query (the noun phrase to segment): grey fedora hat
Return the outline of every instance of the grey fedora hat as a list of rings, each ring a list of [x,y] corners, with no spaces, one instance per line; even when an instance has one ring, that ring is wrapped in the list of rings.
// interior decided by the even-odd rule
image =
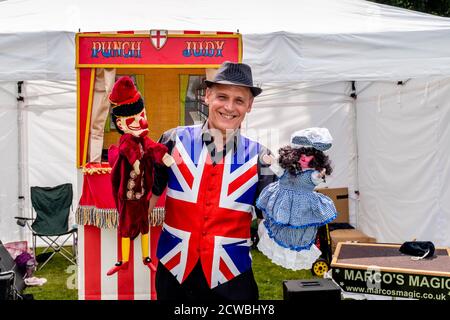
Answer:
[[[214,84],[225,84],[241,86],[248,87],[251,91],[254,97],[258,95],[262,92],[262,89],[253,85],[252,73],[249,65],[241,63],[236,63],[225,61],[218,70],[218,71],[213,80],[205,80],[206,86],[210,87]]]

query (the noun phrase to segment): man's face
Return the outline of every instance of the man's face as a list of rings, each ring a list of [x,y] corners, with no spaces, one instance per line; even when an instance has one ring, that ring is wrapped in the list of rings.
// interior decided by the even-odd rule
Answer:
[[[219,129],[224,135],[227,130],[234,130],[239,128],[247,113],[251,111],[253,100],[253,96],[249,88],[240,86],[221,84],[215,84],[206,90],[205,101],[209,106],[209,112],[208,123],[210,129]]]
[[[142,137],[148,135],[148,124],[146,118],[145,109],[137,115],[132,116],[128,116],[118,117],[116,121],[117,125],[124,133],[128,133],[133,135],[136,137]]]

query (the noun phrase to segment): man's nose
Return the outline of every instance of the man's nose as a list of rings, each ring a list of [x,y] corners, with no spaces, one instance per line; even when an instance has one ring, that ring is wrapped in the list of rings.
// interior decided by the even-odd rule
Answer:
[[[225,101],[224,108],[229,111],[234,110],[234,106],[233,102],[229,101],[227,101],[226,103]]]

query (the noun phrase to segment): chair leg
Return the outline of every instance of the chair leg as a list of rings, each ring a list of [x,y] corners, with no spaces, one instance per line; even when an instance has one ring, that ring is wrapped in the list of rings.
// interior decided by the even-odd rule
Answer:
[[[58,252],[71,263],[75,265],[76,265],[76,260],[75,260],[72,258],[70,252],[67,256],[63,251]],[[66,251],[65,249],[64,251]]]
[[[42,269],[52,258],[56,253],[56,251],[54,251],[41,266],[37,269],[38,271]]]
[[[66,248],[65,250],[64,245],[70,238],[70,236],[69,236],[65,238],[61,245],[57,244],[56,244],[58,247],[58,252],[73,264],[75,264],[76,266],[77,262],[76,251],[74,251],[74,243],[73,241],[72,248],[72,252],[69,252]],[[73,233],[72,236],[74,236]]]
[[[49,246],[43,251],[45,252],[48,250],[52,249],[54,251],[51,255],[39,269],[39,270],[57,253],[61,254],[61,255],[71,263],[75,265],[77,264],[76,256],[74,256],[74,252],[70,252],[65,248],[64,247],[65,243],[70,239],[70,235],[69,235],[62,241],[62,245],[57,243],[58,239],[62,236],[56,236],[56,238],[54,239],[47,237],[41,236],[41,239]]]
[[[40,236],[38,237],[47,244],[47,247],[40,253],[51,252],[51,254],[43,263],[38,266],[37,270],[41,270],[54,256],[55,254],[59,253],[72,264],[77,265],[78,261],[77,239],[77,235],[74,231],[73,233],[61,236]],[[72,252],[64,247],[65,243],[72,237]],[[37,236],[33,236],[33,250],[36,258],[36,252]],[[61,245],[57,242],[61,237]]]
[[[51,237],[41,236],[40,235],[40,239],[42,239],[47,245],[47,246],[41,253],[41,254],[45,253],[51,249],[53,250],[53,251],[49,257],[39,266],[37,270],[41,270],[53,257],[56,253],[60,251],[56,242],[59,238],[59,236],[54,239],[49,238]]]
[[[33,233],[32,235],[32,239],[33,253],[35,260],[36,258],[36,237]]]

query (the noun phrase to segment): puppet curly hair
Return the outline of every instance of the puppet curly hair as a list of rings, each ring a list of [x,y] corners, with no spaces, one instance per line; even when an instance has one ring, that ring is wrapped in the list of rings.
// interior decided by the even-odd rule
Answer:
[[[318,171],[325,169],[326,171],[326,175],[330,175],[333,170],[331,166],[331,162],[328,156],[324,154],[324,152],[311,147],[307,147],[293,148],[290,146],[286,146],[279,149],[279,163],[282,168],[287,170],[290,173],[295,175],[302,171],[299,161],[301,153],[307,156],[314,156],[310,163],[310,167]]]

